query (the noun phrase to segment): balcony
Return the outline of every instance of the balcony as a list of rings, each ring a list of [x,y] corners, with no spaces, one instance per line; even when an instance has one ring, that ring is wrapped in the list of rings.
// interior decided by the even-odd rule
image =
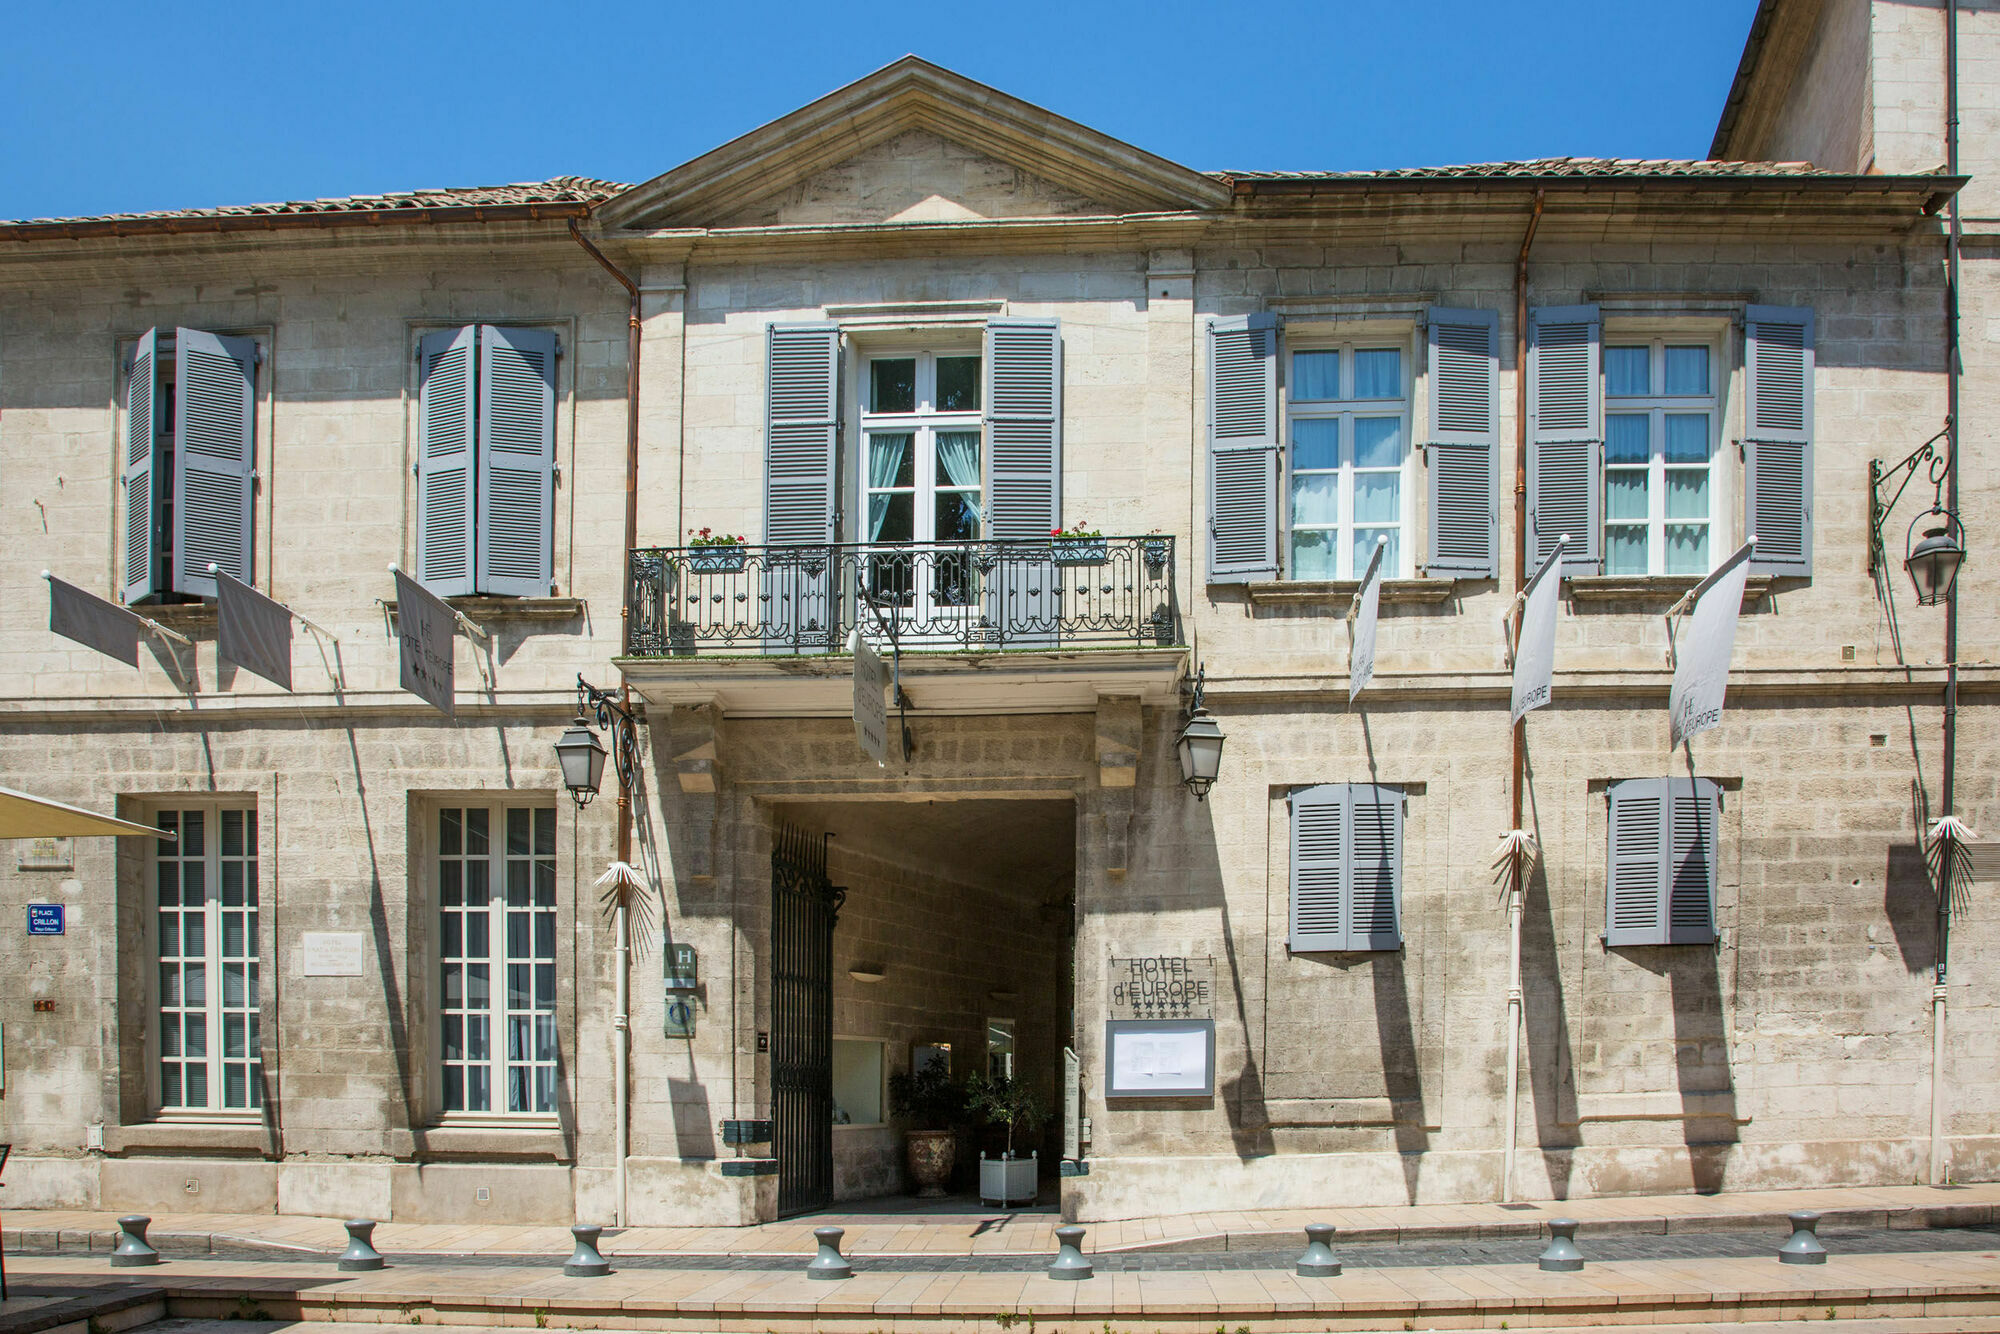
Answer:
[[[845,715],[851,707],[849,636],[858,623],[886,656],[892,636],[903,657],[903,685],[915,708],[953,712],[1039,711],[1093,707],[1099,695],[1136,695],[1162,703],[1171,699],[1183,658],[1173,537],[1146,536],[1064,540],[647,548],[633,552],[622,669],[628,681],[654,703],[714,703],[739,716]]]

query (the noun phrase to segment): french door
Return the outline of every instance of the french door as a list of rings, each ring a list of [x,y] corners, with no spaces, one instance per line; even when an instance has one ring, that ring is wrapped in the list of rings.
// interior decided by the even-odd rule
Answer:
[[[928,353],[872,358],[866,363],[859,487],[864,590],[880,609],[900,615],[902,632],[919,639],[933,635],[961,635],[967,618],[978,615],[980,570],[974,547],[984,535],[984,456],[979,405],[980,356]]]

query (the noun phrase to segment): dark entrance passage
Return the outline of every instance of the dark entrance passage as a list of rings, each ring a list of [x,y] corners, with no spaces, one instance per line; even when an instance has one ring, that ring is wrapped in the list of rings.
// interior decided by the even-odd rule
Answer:
[[[773,1148],[779,1167],[779,1215],[788,1216],[825,1207],[832,1200],[832,935],[844,894],[827,877],[824,837],[782,825],[775,831],[772,859],[773,1014],[771,1040]]]

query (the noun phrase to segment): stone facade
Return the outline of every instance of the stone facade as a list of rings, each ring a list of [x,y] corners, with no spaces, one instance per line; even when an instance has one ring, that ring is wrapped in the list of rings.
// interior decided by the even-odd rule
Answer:
[[[1558,622],[1555,702],[1526,721],[1525,822],[1542,851],[1525,891],[1517,1193],[1530,1197],[1907,1182],[1926,1171],[1936,897],[1917,842],[1938,801],[1942,623],[1895,585],[1908,498],[1891,524],[1889,574],[1869,577],[1867,463],[1917,446],[1944,418],[1942,234],[1919,181],[1759,183],[1536,177],[1472,193],[1451,182],[1293,185],[1202,177],[917,62],[906,62],[598,208],[588,232],[640,285],[637,545],[675,547],[695,528],[764,535],[767,325],[828,320],[843,330],[847,403],[871,352],[976,352],[989,319],[1061,321],[1061,519],[1114,534],[1172,536],[1180,642],[1111,649],[907,654],[914,754],[876,766],[846,720],[846,666],[762,655],[624,656],[625,295],[551,216],[100,236],[44,232],[0,255],[0,578],[0,766],[9,786],[149,822],[164,809],[255,809],[263,1109],[235,1117],[163,1114],[153,852],[145,840],[77,840],[69,870],[0,869],[0,909],[64,902],[69,934],[25,939],[1,982],[9,1204],[537,1221],[612,1217],[624,1173],[628,1224],[755,1222],[779,1207],[768,1146],[725,1143],[723,1125],[773,1114],[773,838],[781,825],[832,835],[828,874],[848,892],[832,944],[831,1033],[882,1045],[884,1076],[944,1041],[959,1075],[983,1068],[986,1020],[1014,1020],[1017,1073],[1057,1108],[1066,1046],[1082,1064],[1083,1171],[1046,1184],[1078,1219],[1255,1205],[1495,1199],[1502,1185],[1509,925],[1493,849],[1511,822],[1505,613],[1514,589],[1515,265],[1533,202],[1545,204],[1526,272],[1529,307],[1598,304],[1610,339],[1681,329],[1716,350],[1718,551],[1743,538],[1741,315],[1749,304],[1810,306],[1817,323],[1812,576],[1758,582],[1740,619],[1725,723],[1676,756],[1667,741],[1667,611],[1689,581],[1573,579]],[[1429,400],[1420,323],[1435,306],[1498,311],[1501,506],[1498,579],[1396,578],[1384,598],[1375,683],[1348,704],[1346,586],[1208,581],[1207,321],[1273,312],[1293,347],[1358,338],[1407,350],[1418,444]],[[47,631],[39,572],[116,595],[121,354],[144,329],[180,326],[258,338],[255,583],[329,632],[299,631],[289,695],[218,658],[211,607],[151,611],[198,642],[188,658],[153,640],[135,672]],[[461,601],[492,641],[459,640],[456,724],[399,689],[386,564],[415,560],[418,338],[464,322],[542,326],[560,338],[550,595]],[[482,804],[556,810],[555,1108],[537,1117],[447,1115],[441,811]],[[1883,100],[1924,82],[1932,10],[1834,3],[1750,77],[1739,158],[1806,156],[1828,171],[1931,169]],[[1673,771],[1721,788],[1714,946],[1604,947],[1609,784]],[[1400,951],[1291,952],[1289,794],[1351,781],[1404,791]],[[638,923],[631,973],[629,1141],[616,1142],[616,941],[591,882],[617,849],[612,798],[572,811],[552,754],[582,676],[607,685],[624,672],[643,713],[634,859],[660,892]],[[1103,1093],[1110,959],[1160,954],[1214,961],[1214,1095],[1124,1100]],[[1979,984],[2000,943],[1976,911],[1954,926],[1947,1049],[1951,1172],[1964,1179],[2000,1173],[1995,1011]],[[1961,583],[1957,813],[1977,830],[2000,818],[1988,708],[2000,622],[1977,545],[1999,520],[1988,459],[1960,460],[1973,555]],[[1181,676],[1199,663],[1228,747],[1207,801],[1186,794],[1174,753]],[[885,1194],[904,1185],[894,1129],[850,1124],[834,1131],[833,1195]],[[699,958],[693,1034],[669,1036],[661,967],[677,943]],[[361,976],[308,975],[305,933],[360,933]],[[1964,328],[1977,348],[1994,290],[1969,239]],[[1969,352],[1962,431],[1977,440],[1993,372]],[[1433,517],[1419,484],[1402,540],[1419,553]],[[1032,1145],[1053,1173],[1063,1113]],[[866,510],[849,467],[842,511]]]

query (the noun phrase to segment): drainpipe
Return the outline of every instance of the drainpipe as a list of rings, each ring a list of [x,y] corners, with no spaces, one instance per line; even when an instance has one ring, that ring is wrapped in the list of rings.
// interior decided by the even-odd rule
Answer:
[[[1945,1185],[1949,1174],[1944,1105],[1946,1057],[1946,993],[1954,840],[1944,840],[1940,867],[1935,978],[1932,992],[1933,1042],[1929,1179],[1932,1185]],[[1949,199],[1945,300],[1945,366],[1947,401],[1946,508],[1955,515],[1958,507],[1958,465],[1960,429],[1960,385],[1959,300],[1961,217],[1957,191]],[[1946,601],[1945,630],[1946,683],[1943,703],[1942,814],[1953,816],[1958,682],[1957,645],[1958,587],[1955,579]],[[1947,171],[1956,177],[1958,170],[1959,115],[1957,65],[1957,1],[1946,0],[1945,66]]]
[[[621,599],[621,640],[631,612],[631,555],[636,546],[641,327],[639,286],[584,236],[573,218],[567,228],[578,244],[627,290],[629,297],[624,542],[627,561],[624,595]],[[614,913],[615,959],[614,1072],[615,1134],[615,1218],[618,1226],[628,1226],[629,1073],[630,927],[628,911],[622,891]],[[630,791],[621,780],[618,801],[617,860],[631,864],[633,816]],[[621,682],[621,703],[630,717],[631,697],[629,686]]]
[[[1544,190],[1537,189],[1517,260],[1515,276],[1516,364],[1516,446],[1514,492],[1514,581],[1516,590],[1514,640],[1518,654],[1524,607],[1518,596],[1526,587],[1527,540],[1526,535],[1528,425],[1527,334],[1527,286],[1528,258],[1544,205]],[[1513,1202],[1515,1145],[1518,1129],[1519,1058],[1523,1011],[1521,968],[1526,850],[1518,847],[1513,854],[1508,906],[1510,945],[1507,1003],[1507,1053],[1501,1202]],[[1511,830],[1523,829],[1525,762],[1525,717],[1513,725],[1511,743]]]

